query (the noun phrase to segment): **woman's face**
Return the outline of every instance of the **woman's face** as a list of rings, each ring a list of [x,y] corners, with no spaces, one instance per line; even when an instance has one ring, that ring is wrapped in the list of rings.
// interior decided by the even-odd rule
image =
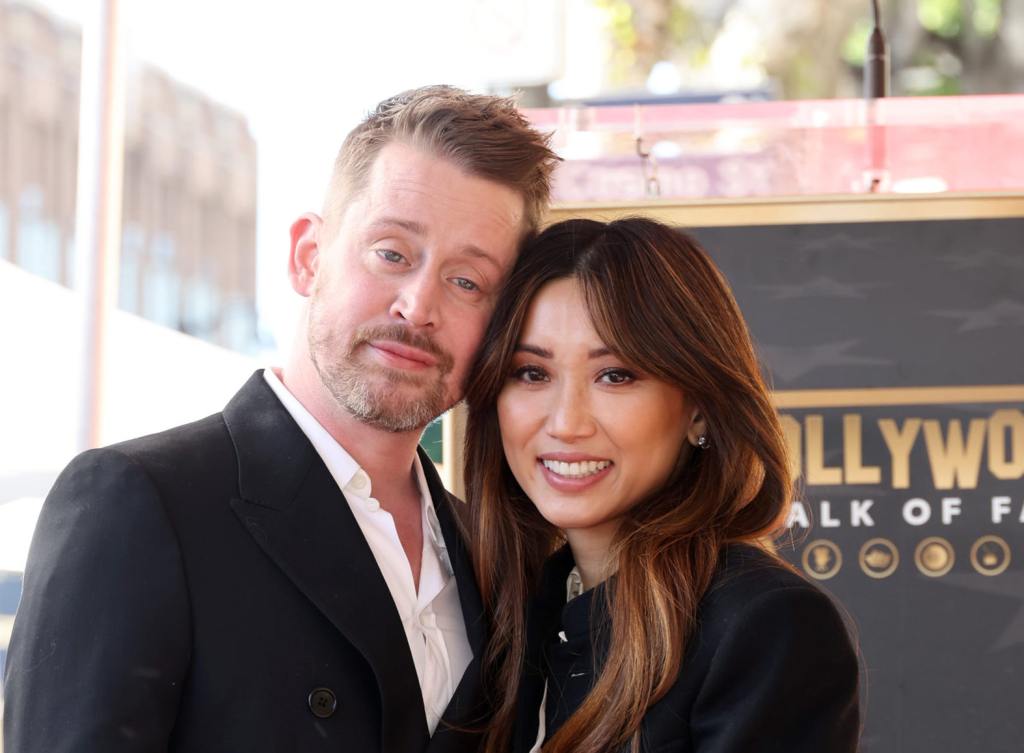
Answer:
[[[586,531],[609,543],[623,515],[667,480],[681,452],[689,451],[704,424],[680,388],[649,376],[609,352],[592,325],[578,283],[572,278],[553,281],[541,288],[531,305],[516,348],[510,375],[498,399],[498,415],[505,455],[517,481],[547,521],[567,532],[571,538]]]

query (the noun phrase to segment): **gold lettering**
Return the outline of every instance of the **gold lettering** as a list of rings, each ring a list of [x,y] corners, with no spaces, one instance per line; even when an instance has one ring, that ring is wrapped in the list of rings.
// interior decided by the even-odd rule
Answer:
[[[920,418],[908,418],[900,428],[893,419],[879,419],[878,425],[890,453],[892,462],[892,485],[894,489],[902,489],[910,487],[909,459],[911,450],[922,423]]]
[[[844,476],[846,484],[878,484],[881,480],[881,469],[877,466],[864,466],[862,455],[863,444],[862,437],[862,420],[860,414],[848,414],[843,416],[843,436]]]
[[[962,421],[958,420],[949,421],[947,436],[943,439],[940,420],[926,420],[923,424],[925,443],[936,489],[950,489],[954,487],[965,489],[976,489],[984,445],[987,423],[985,419],[973,419],[969,422],[966,444],[963,435]]]
[[[837,467],[827,467],[824,463],[825,452],[824,443],[823,416],[814,414],[805,416],[806,458],[806,481],[808,485],[838,485],[842,483],[842,470]]]
[[[1015,480],[1024,476],[1024,412],[1016,409],[1002,409],[993,413],[989,421],[988,430],[988,467],[993,476],[1002,480]],[[1009,430],[1009,453],[1005,439],[1005,434]]]
[[[780,415],[780,421],[787,449],[787,457],[793,482],[797,480],[802,472],[802,447],[801,428],[799,423],[792,415]]]

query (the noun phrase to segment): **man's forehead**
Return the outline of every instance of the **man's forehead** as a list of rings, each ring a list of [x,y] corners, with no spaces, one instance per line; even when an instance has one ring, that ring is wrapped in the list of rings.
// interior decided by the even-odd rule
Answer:
[[[486,214],[490,220],[521,227],[525,213],[525,199],[517,190],[496,181],[472,173],[454,161],[397,140],[383,147],[372,165],[367,186],[367,197],[376,206],[395,202],[448,204],[450,211],[461,211],[467,214]]]

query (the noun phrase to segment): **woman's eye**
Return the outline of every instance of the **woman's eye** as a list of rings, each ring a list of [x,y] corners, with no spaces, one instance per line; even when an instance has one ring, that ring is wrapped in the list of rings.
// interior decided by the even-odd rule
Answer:
[[[616,368],[614,369],[607,369],[600,374],[599,378],[606,383],[611,384],[625,384],[636,380],[634,373],[624,369]]]
[[[452,279],[454,284],[466,291],[475,292],[479,291],[480,289],[478,285],[470,279],[462,277],[457,277]]]
[[[530,365],[526,365],[515,370],[512,375],[514,379],[529,384],[547,381],[547,374],[539,367]]]
[[[377,249],[376,252],[379,257],[390,263],[401,263],[405,262],[405,257],[399,253],[389,249]]]

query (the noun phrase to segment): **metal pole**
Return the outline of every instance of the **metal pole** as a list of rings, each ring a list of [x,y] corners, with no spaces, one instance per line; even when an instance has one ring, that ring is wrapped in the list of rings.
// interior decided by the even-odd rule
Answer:
[[[882,28],[878,0],[872,0],[873,22],[873,27],[868,39],[865,55],[864,72],[864,97],[870,100],[889,96],[890,85],[890,68],[887,44]]]
[[[125,54],[121,0],[91,0],[88,14],[83,25],[79,123],[75,242],[75,287],[81,303],[81,350],[79,356],[81,389],[78,440],[79,450],[97,446],[101,440],[101,423],[109,314],[116,304],[119,266],[123,170],[125,93]]]

